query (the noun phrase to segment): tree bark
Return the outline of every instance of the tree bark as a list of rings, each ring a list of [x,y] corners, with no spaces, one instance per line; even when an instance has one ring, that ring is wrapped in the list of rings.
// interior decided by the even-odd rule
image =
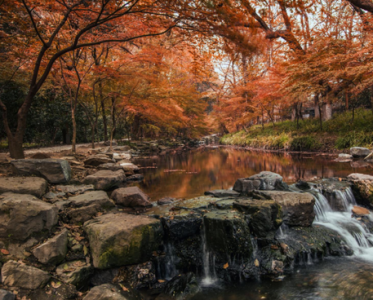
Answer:
[[[103,95],[102,87],[102,83],[100,80],[99,85],[99,91],[101,106],[101,110],[103,122],[104,130],[104,141],[106,141],[108,140],[107,127],[107,121],[105,109],[105,101]]]
[[[76,153],[76,124],[75,113],[75,109],[74,107],[71,111],[73,130],[72,143],[72,152],[75,153]]]

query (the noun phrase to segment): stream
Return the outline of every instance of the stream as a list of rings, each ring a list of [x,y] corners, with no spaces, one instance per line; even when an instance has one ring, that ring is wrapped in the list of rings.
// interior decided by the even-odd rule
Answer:
[[[315,187],[312,191],[316,199],[315,210],[316,216],[313,226],[322,226],[333,229],[337,233],[344,237],[347,245],[353,252],[353,256],[335,257],[326,257],[321,261],[310,254],[296,264],[292,273],[273,279],[261,279],[248,281],[244,283],[224,283],[214,278],[214,261],[209,255],[208,251],[204,247],[204,273],[201,279],[201,291],[190,299],[217,300],[262,299],[373,299],[373,288],[370,284],[373,280],[373,235],[355,219],[351,218],[351,208],[356,203],[350,188],[337,193],[343,208],[337,211],[332,209],[324,195]],[[167,196],[186,199],[202,195],[206,190],[221,189],[230,189],[238,178],[251,176],[265,170],[274,172],[282,175],[285,182],[289,184],[297,182],[298,180],[313,181],[323,178],[336,177],[345,177],[352,173],[359,173],[372,174],[372,165],[358,162],[344,163],[336,163],[328,156],[296,155],[252,152],[228,148],[217,148],[185,152],[178,154],[146,159],[139,159],[135,162],[141,166],[145,178],[140,187],[155,201]],[[279,241],[289,239],[287,235],[287,228],[282,226],[276,234]]]

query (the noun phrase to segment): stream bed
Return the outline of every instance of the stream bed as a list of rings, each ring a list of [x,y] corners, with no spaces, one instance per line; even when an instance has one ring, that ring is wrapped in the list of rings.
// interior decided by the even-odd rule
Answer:
[[[343,163],[334,162],[331,156],[277,154],[273,153],[253,152],[223,147],[198,150],[171,155],[136,160],[136,163],[143,168],[144,180],[140,187],[155,201],[165,197],[181,198],[186,199],[202,195],[206,190],[223,189],[231,189],[237,178],[248,177],[263,171],[270,171],[280,174],[288,185],[299,180],[312,181],[324,178],[334,177],[341,178],[353,173],[372,174],[372,165],[358,161]],[[201,291],[189,299],[219,300],[266,299],[373,299],[373,254],[370,253],[372,248],[366,249],[364,244],[371,241],[371,234],[362,232],[365,236],[364,243],[352,236],[349,244],[351,248],[355,247],[355,255],[347,257],[326,257],[321,262],[318,258],[309,256],[295,266],[292,273],[273,279],[260,279],[247,281],[243,283],[235,282],[229,283],[216,280],[206,282],[206,278],[201,277]],[[345,200],[346,212],[335,212],[319,197],[318,211],[315,223],[328,227],[337,227],[344,222],[351,222],[349,206],[354,204],[352,200]],[[344,231],[337,232],[344,235]],[[341,224],[341,218],[345,220]]]

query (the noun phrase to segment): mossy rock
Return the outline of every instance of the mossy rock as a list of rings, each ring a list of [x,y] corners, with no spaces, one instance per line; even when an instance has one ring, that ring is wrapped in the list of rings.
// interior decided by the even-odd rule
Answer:
[[[88,235],[94,267],[99,269],[103,269],[145,262],[151,258],[153,251],[158,250],[163,238],[163,230],[160,220],[144,216],[133,215],[122,213],[117,214],[107,214],[85,223],[84,228]]]

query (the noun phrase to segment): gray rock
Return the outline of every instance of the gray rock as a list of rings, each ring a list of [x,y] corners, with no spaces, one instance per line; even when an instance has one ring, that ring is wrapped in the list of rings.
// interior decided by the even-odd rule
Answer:
[[[33,250],[32,252],[39,262],[46,264],[52,264],[56,265],[63,261],[66,255],[67,251],[68,237],[67,238],[68,232],[65,228],[62,232],[50,239]]]
[[[88,176],[84,179],[84,183],[87,184],[93,184],[96,190],[107,190],[118,186],[126,181],[126,177],[123,171],[122,170],[114,171],[104,170],[102,170]]]
[[[127,145],[123,145],[125,146],[119,146],[113,147],[113,150],[116,151],[127,151],[131,150],[131,147]]]
[[[46,272],[34,267],[25,265],[15,261],[9,261],[4,264],[1,271],[2,283],[7,286],[14,287],[18,287],[26,289],[32,289],[43,288],[50,279],[50,275]]]
[[[107,170],[114,171],[123,170],[123,169],[119,164],[113,163],[104,163],[106,164],[102,164],[98,166],[98,169],[101,170]]]
[[[13,300],[17,299],[15,298],[15,294],[12,293],[8,291],[1,289],[0,290],[0,300]]]
[[[142,181],[144,178],[145,177],[141,174],[136,174],[129,176],[125,179],[128,181]]]
[[[96,155],[90,157],[84,161],[84,165],[87,166],[96,167],[103,164],[109,163],[113,163],[113,160],[104,155]]]
[[[176,200],[175,199],[170,197],[165,197],[163,198],[158,200],[157,203],[159,205],[164,205],[172,203]]]
[[[237,197],[241,194],[233,190],[213,190],[211,191],[207,191],[203,194],[208,195],[210,195],[214,197],[220,198],[227,197]]]
[[[74,194],[79,193],[83,193],[87,191],[94,190],[94,186],[92,185],[57,185],[56,188],[56,190],[64,193],[69,193]]]
[[[58,211],[57,207],[43,201],[42,201],[31,195],[9,193],[5,193],[0,201],[0,238],[10,238],[17,240],[25,240],[33,234],[46,230],[50,230],[58,221]]]
[[[353,181],[373,181],[373,176],[371,175],[364,174],[358,173],[353,173],[347,176],[347,178],[348,180]]]
[[[70,261],[58,266],[56,270],[56,273],[61,280],[66,283],[72,284],[78,287],[79,287],[85,284],[93,273],[93,269],[91,265],[86,263],[85,261]]]
[[[125,300],[129,299],[122,295],[121,290],[115,286],[111,284],[102,284],[104,285],[97,286],[91,289],[88,293],[83,299],[84,300]]]
[[[43,197],[47,199],[52,200],[56,198],[65,197],[66,195],[66,193],[62,192],[55,193],[53,192],[48,192],[48,193],[43,196]]]
[[[369,155],[371,151],[369,149],[362,147],[353,147],[351,148],[350,149],[350,154],[354,157],[365,157]]]
[[[12,164],[20,175],[26,175],[24,176],[34,175],[39,176],[45,178],[49,182],[55,184],[60,183],[64,183],[68,182],[71,178],[71,169],[69,164],[66,160],[54,159],[18,159],[11,162]]]
[[[129,153],[113,153],[113,159],[116,161],[125,160],[123,159],[130,160],[131,158],[131,154]]]
[[[287,184],[282,181],[283,177],[278,174],[268,171],[264,171],[252,176],[247,178],[242,178],[237,180],[234,185],[233,190],[242,193],[246,193],[250,192],[254,190],[289,190]]]
[[[147,207],[152,205],[148,200],[148,196],[143,193],[138,187],[127,187],[125,188],[121,188],[114,190],[112,194],[111,193],[111,197],[115,202],[115,203],[125,207]]]
[[[69,206],[72,208],[66,214],[73,223],[83,223],[91,218],[99,212],[101,212],[111,208],[115,206],[113,202],[109,198],[106,192],[102,191],[92,191],[68,198],[68,204],[65,206]]]
[[[304,193],[291,192],[279,191],[264,191],[260,192],[268,196],[278,204],[281,206],[283,214],[283,219],[285,224],[289,226],[305,226],[303,227],[311,226],[314,220],[315,216],[314,210],[315,200],[312,194],[306,192]]]
[[[47,187],[47,182],[45,179],[37,177],[0,177],[0,194],[2,193],[9,192],[21,194],[30,194],[39,197],[43,196],[45,194]]]
[[[84,229],[88,235],[94,267],[100,269],[104,269],[119,266],[142,263],[150,259],[153,251],[156,251],[162,242],[163,234],[163,229],[160,221],[156,219],[145,216],[135,215],[121,213],[119,214],[108,214],[101,216],[89,221],[84,224]]]
[[[124,163],[120,163],[120,165],[124,171],[126,175],[133,175],[135,173],[139,172],[140,170],[138,166],[132,163],[122,162]]]
[[[339,158],[350,159],[352,158],[352,155],[343,153],[340,153],[338,156]]]

